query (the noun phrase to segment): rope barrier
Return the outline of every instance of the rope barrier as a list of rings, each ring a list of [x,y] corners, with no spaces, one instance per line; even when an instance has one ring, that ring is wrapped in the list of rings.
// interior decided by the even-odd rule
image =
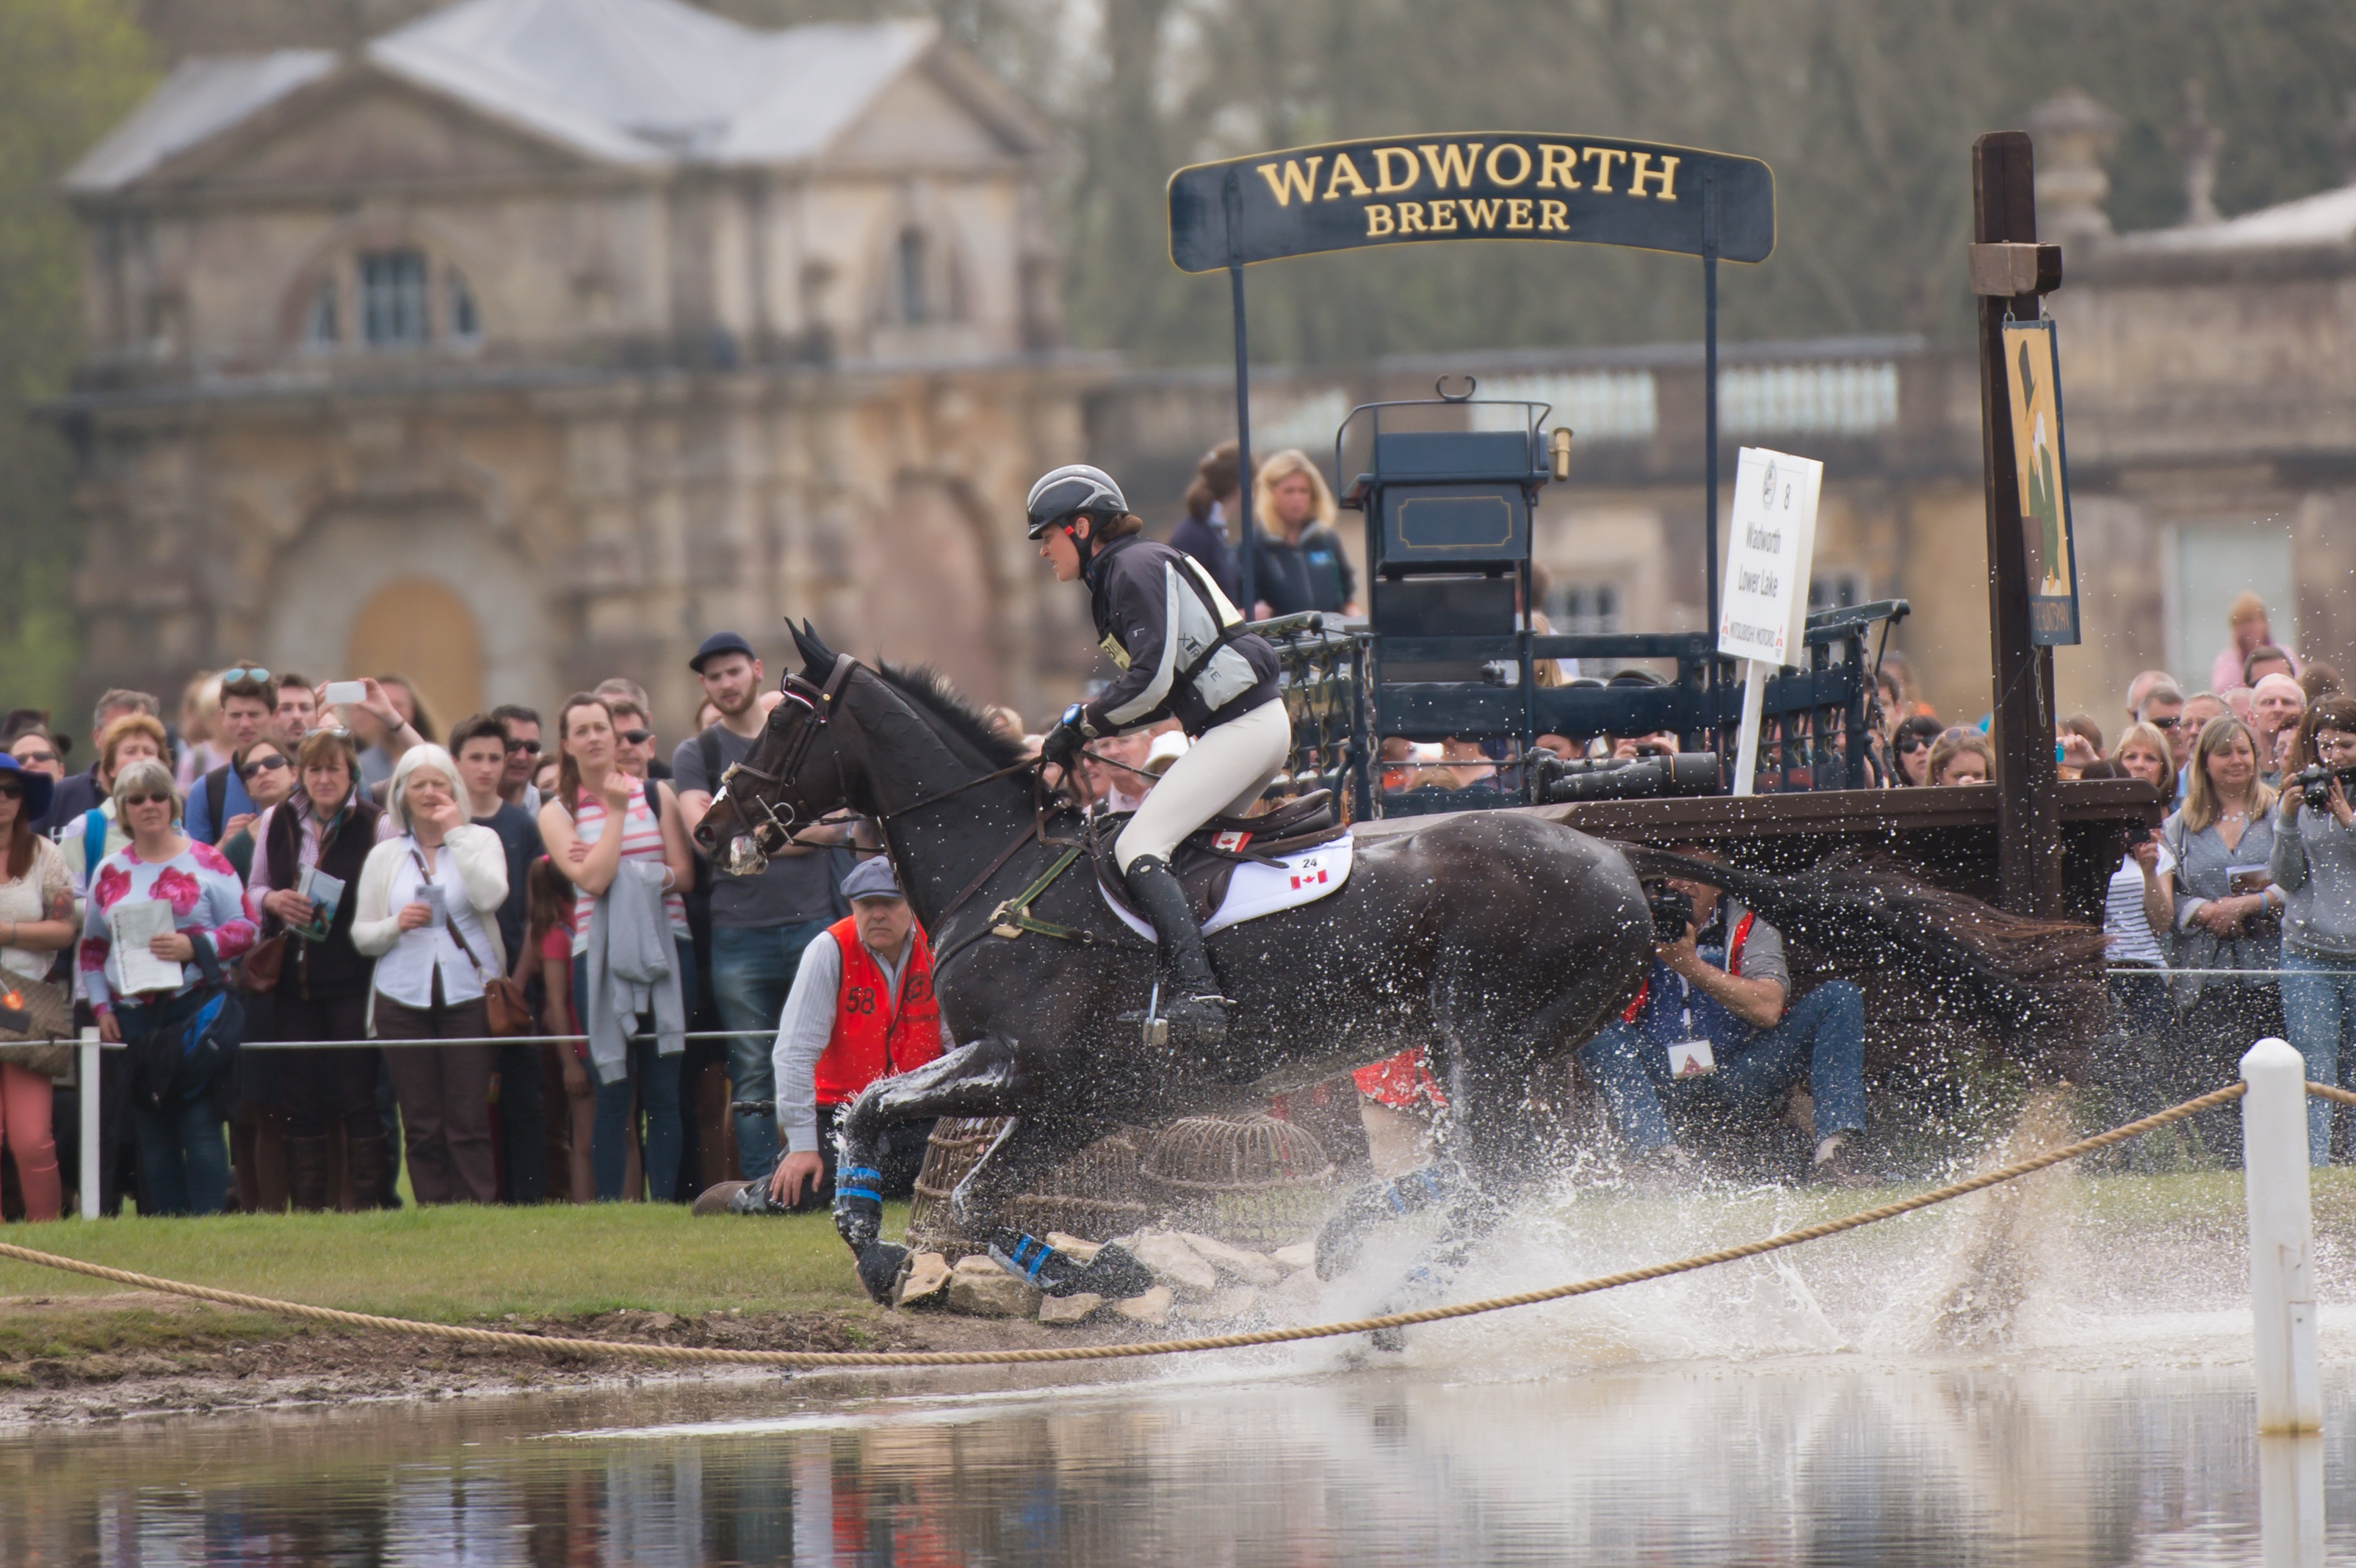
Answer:
[[[317,1322],[509,1348],[697,1363],[775,1367],[792,1369],[1034,1364],[1126,1359],[1248,1348],[1354,1335],[1443,1321],[1580,1296],[1763,1254],[1911,1213],[2093,1153],[2238,1099],[2247,1085],[2237,1082],[2114,1129],[1904,1199],[1703,1254],[1560,1285],[1475,1301],[1322,1325],[1130,1344],[987,1351],[906,1352],[807,1352],[674,1346],[537,1335],[429,1323],[292,1303],[159,1278],[0,1242],[1,1257],[145,1289]],[[2308,1091],[2356,1105],[2356,1094],[2310,1082]]]

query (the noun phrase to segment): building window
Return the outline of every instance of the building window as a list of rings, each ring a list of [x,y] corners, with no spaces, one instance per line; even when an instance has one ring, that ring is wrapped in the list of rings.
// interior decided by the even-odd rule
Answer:
[[[921,230],[911,228],[901,232],[896,253],[896,300],[900,324],[919,327],[931,319],[934,314],[929,297],[926,238]]]
[[[423,344],[427,338],[427,271],[424,254],[413,249],[363,253],[359,259],[362,334],[369,345],[381,347]]]
[[[338,341],[337,292],[335,280],[331,275],[319,281],[305,313],[303,335],[305,344],[317,347],[330,347]]]
[[[1813,575],[1809,584],[1808,608],[1810,614],[1831,610],[1850,608],[1866,602],[1866,588],[1862,575],[1852,570],[1834,570]]]
[[[1557,586],[1551,596],[1553,602],[1548,608],[1548,620],[1556,633],[1562,635],[1599,635],[1621,631],[1621,596],[1616,583],[1571,583]]]
[[[474,341],[479,339],[480,330],[477,307],[470,289],[462,274],[454,268],[446,272],[447,318],[450,337],[462,341]]]

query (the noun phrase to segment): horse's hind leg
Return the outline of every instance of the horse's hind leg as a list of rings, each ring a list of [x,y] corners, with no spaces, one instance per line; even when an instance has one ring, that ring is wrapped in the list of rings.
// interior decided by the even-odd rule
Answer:
[[[840,1122],[834,1219],[838,1232],[857,1258],[860,1280],[873,1299],[882,1302],[887,1297],[907,1250],[881,1240],[882,1200],[880,1161],[884,1133],[894,1125],[943,1116],[982,1117],[1013,1113],[1022,1104],[1017,1047],[1013,1042],[992,1035],[952,1052],[918,1069],[876,1082],[864,1090]]]

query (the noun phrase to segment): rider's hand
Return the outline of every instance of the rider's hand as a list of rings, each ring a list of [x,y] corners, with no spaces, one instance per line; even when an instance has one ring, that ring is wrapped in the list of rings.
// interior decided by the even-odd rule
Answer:
[[[1044,760],[1069,771],[1072,764],[1085,746],[1087,737],[1067,712],[1066,718],[1055,725],[1044,738],[1041,754]]]
[[[776,1202],[789,1206],[798,1201],[805,1186],[813,1196],[823,1179],[823,1161],[820,1154],[814,1152],[788,1153],[780,1161],[770,1179],[770,1195]]]

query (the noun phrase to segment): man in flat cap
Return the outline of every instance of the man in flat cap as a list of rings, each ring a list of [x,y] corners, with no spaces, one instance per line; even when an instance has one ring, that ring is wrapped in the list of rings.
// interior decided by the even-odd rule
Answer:
[[[771,1176],[732,1192],[716,1187],[696,1205],[701,1212],[773,1213],[803,1212],[830,1207],[833,1197],[836,1118],[874,1080],[923,1067],[951,1047],[933,993],[931,949],[885,856],[862,860],[840,886],[852,911],[808,945],[780,1016],[771,1063],[776,1086],[777,1126],[786,1151]],[[934,1123],[929,1119],[890,1128],[880,1161],[884,1197],[909,1197]]]

